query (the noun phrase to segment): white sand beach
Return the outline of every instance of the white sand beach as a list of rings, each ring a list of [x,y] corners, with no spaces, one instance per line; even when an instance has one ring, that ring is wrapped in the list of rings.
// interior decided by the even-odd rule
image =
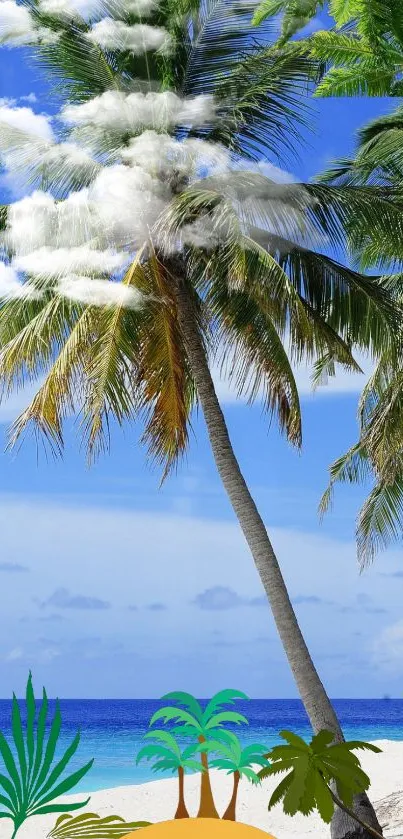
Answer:
[[[381,754],[359,752],[363,768],[371,778],[371,798],[376,808],[386,839],[403,838],[403,742],[387,741],[377,741],[376,745],[383,750]],[[177,783],[175,779],[168,778],[142,784],[102,790],[91,794],[91,801],[85,810],[104,815],[116,814],[128,820],[143,820],[154,822],[172,819],[176,808]],[[264,782],[260,787],[254,787],[243,780],[240,789],[236,820],[258,827],[279,839],[324,839],[329,836],[329,830],[317,815],[307,817],[299,816],[292,818],[285,816],[278,804],[269,814],[267,805],[271,792],[278,783],[278,777]],[[33,817],[24,824],[18,834],[18,839],[44,839],[55,822],[55,816]],[[213,789],[218,810],[223,812],[228,803],[231,787],[231,779],[223,772],[215,770],[211,773]],[[198,774],[186,777],[186,798],[190,815],[196,815],[200,781]],[[0,839],[9,839],[12,833],[10,821],[0,820]],[[81,796],[77,794],[70,800],[76,800]]]

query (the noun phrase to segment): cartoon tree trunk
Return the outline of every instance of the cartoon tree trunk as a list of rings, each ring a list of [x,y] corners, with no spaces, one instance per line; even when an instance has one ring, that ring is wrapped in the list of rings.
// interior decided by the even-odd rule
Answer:
[[[178,806],[175,815],[175,819],[189,818],[189,814],[186,806],[184,794],[184,771],[183,767],[179,766],[178,769],[179,795],[178,802]]]
[[[238,791],[240,779],[240,774],[238,770],[233,773],[233,790],[230,802],[222,818],[226,820],[236,821],[236,808]]]
[[[215,806],[211,785],[209,770],[207,752],[201,752],[201,762],[204,770],[201,774],[201,789],[199,810],[197,816],[199,818],[219,818],[218,812]],[[199,743],[204,743],[206,740],[201,734],[198,738]]]

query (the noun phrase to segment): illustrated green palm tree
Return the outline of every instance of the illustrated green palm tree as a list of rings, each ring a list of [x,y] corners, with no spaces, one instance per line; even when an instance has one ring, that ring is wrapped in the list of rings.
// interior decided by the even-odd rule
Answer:
[[[381,839],[383,833],[358,817],[352,808],[354,797],[358,792],[368,789],[370,785],[370,779],[362,770],[359,760],[352,752],[358,749],[369,750],[376,753],[382,752],[377,746],[359,741],[351,741],[335,744],[332,732],[324,730],[313,737],[310,744],[294,733],[284,730],[279,735],[287,741],[287,745],[277,745],[266,755],[269,765],[261,769],[258,774],[260,780],[279,773],[288,773],[273,792],[269,802],[269,810],[282,800],[284,812],[291,816],[300,813],[307,816],[316,808],[324,822],[328,823],[332,820],[335,805],[356,821],[362,834]]]
[[[49,706],[47,694],[44,688],[41,702],[37,708],[30,672],[27,683],[24,714],[15,695],[13,693],[11,719],[12,727],[12,748],[3,733],[0,731],[0,755],[2,766],[0,777],[0,819],[10,819],[13,823],[12,839],[14,839],[25,821],[34,816],[56,813],[64,813],[81,809],[89,803],[89,798],[68,804],[57,800],[72,791],[90,770],[93,764],[93,759],[66,776],[66,771],[79,746],[81,734],[77,734],[64,752],[60,752],[61,713],[58,700],[56,700],[55,714],[50,722],[48,714]]]
[[[0,307],[0,379],[5,395],[28,380],[38,384],[37,394],[13,426],[14,443],[30,427],[61,452],[65,421],[75,410],[81,417],[80,428],[91,458],[108,447],[110,427],[139,417],[145,422],[144,443],[167,475],[187,448],[192,411],[201,406],[217,468],[254,560],[299,691],[314,729],[331,728],[338,739],[344,736],[299,627],[271,541],[236,459],[211,373],[214,359],[243,397],[261,398],[267,414],[275,414],[290,443],[301,444],[300,404],[292,364],[305,358],[316,363],[316,374],[334,370],[335,361],[355,371],[354,347],[377,355],[394,338],[394,304],[377,279],[354,272],[320,251],[319,242],[341,249],[345,227],[359,218],[369,225],[380,218],[397,231],[402,212],[382,193],[366,188],[339,189],[322,185],[277,183],[265,161],[280,161],[293,150],[306,117],[302,101],[316,64],[306,55],[271,48],[272,22],[253,28],[250,3],[237,0],[230,5],[219,0],[164,0],[160,4],[148,3],[145,30],[139,4],[133,1],[129,11],[112,2],[111,14],[125,18],[111,24],[45,10],[40,0],[29,0],[26,10],[31,25],[31,48],[66,104],[60,115],[67,125],[62,144],[45,145],[9,127],[0,136],[6,146],[11,132],[12,171],[28,165],[30,186],[46,189],[30,199],[39,209],[33,261],[26,259],[27,237],[23,236],[18,214],[25,211],[28,232],[36,217],[27,204],[2,208],[0,219],[10,260],[17,251],[28,295],[12,294]],[[108,268],[112,246],[132,261],[123,276]],[[143,187],[125,201],[116,200],[117,187],[139,180]],[[83,246],[105,251],[106,255],[97,269],[81,255]],[[69,166],[72,146],[85,154],[83,167]],[[68,244],[71,270],[60,282],[60,264]],[[138,208],[152,185],[151,196],[144,219]],[[162,133],[167,155],[151,153]],[[89,194],[97,197],[86,216],[80,214]],[[106,181],[115,198],[102,204]],[[100,306],[99,288],[103,296],[121,303]],[[156,35],[170,48],[153,51]],[[46,268],[37,268],[44,255],[49,257]],[[189,164],[199,152],[199,164]]]
[[[176,722],[172,732],[180,736],[197,738],[197,745],[201,753],[201,762],[202,766],[200,803],[197,817],[202,818],[220,818],[215,805],[211,784],[209,770],[208,751],[210,747],[210,741],[221,742],[228,742],[231,734],[222,728],[224,724],[249,724],[245,716],[237,712],[229,710],[223,706],[234,703],[236,699],[248,699],[244,693],[229,689],[221,691],[214,695],[204,709],[193,695],[185,692],[171,692],[162,697],[162,700],[171,702],[183,707],[177,707],[173,705],[165,706],[155,712],[150,721],[150,727],[162,719],[165,723]]]
[[[137,765],[142,759],[155,760],[152,771],[170,771],[178,774],[179,791],[178,804],[174,819],[189,818],[189,814],[185,803],[184,786],[184,778],[186,770],[197,772],[203,772],[203,765],[193,757],[201,748],[200,744],[192,744],[181,750],[174,736],[170,732],[162,730],[154,730],[147,733],[145,737],[160,741],[155,744],[149,744],[142,748],[138,754],[136,761]]]
[[[231,732],[227,732],[228,742],[214,743],[210,743],[209,747],[212,752],[216,750],[222,754],[210,761],[210,767],[227,770],[227,773],[233,775],[233,790],[231,798],[227,808],[222,818],[226,820],[236,821],[236,812],[237,798],[240,780],[244,777],[254,784],[260,784],[260,779],[254,768],[258,766],[265,767],[270,764],[265,756],[268,747],[260,744],[251,744],[245,747],[242,746],[237,736]]]

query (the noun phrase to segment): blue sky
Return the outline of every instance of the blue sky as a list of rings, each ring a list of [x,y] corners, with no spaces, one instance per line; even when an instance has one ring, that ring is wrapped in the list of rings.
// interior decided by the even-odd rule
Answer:
[[[141,427],[113,429],[111,453],[88,471],[73,425],[68,429],[64,461],[48,460],[30,439],[20,451],[0,456],[0,586],[4,596],[0,613],[0,694],[7,697],[13,688],[20,693],[30,666],[37,682],[45,683],[50,693],[68,697],[124,697],[157,696],[171,689],[187,689],[201,696],[226,686],[239,687],[255,697],[296,697],[296,691],[254,568],[215,471],[201,417],[194,421],[194,435],[186,460],[160,490],[158,472],[149,465],[139,442]],[[218,385],[236,452],[272,536],[303,631],[330,694],[334,697],[400,695],[403,645],[402,595],[403,569],[399,550],[380,556],[375,566],[360,576],[355,559],[354,521],[363,490],[340,488],[334,510],[320,526],[317,515],[317,503],[326,484],[327,465],[356,439],[356,408],[361,379],[342,375],[330,386],[311,396],[306,373],[300,376],[304,417],[304,446],[301,455],[291,449],[260,411],[237,401],[223,382]],[[292,171],[304,180],[312,176],[335,157],[350,153],[356,127],[390,107],[385,100],[318,101],[315,131]],[[21,52],[4,50],[0,52],[0,97],[17,98],[36,93],[35,111],[50,111],[54,106],[51,94]],[[8,424],[26,404],[28,394],[16,394],[0,407],[0,448],[4,449]]]

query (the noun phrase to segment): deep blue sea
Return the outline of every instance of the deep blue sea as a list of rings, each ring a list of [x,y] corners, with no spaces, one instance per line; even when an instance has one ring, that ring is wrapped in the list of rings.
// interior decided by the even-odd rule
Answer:
[[[143,738],[152,715],[162,704],[157,700],[61,700],[62,724],[60,749],[66,748],[78,729],[82,732],[80,747],[71,765],[71,769],[80,767],[91,758],[96,758],[93,767],[77,789],[92,791],[103,788],[139,783],[156,778],[145,761],[136,768],[135,761],[136,755],[144,743]],[[403,699],[361,700],[337,699],[334,704],[347,739],[376,740],[403,740]],[[253,700],[236,703],[236,708],[248,718],[249,726],[236,726],[237,733],[243,743],[260,742],[270,747],[281,740],[277,734],[283,727],[308,738],[312,732],[300,700],[274,700]],[[9,740],[11,732],[11,703],[7,700],[0,700],[0,729]],[[49,717],[53,714],[54,702],[49,701]]]

